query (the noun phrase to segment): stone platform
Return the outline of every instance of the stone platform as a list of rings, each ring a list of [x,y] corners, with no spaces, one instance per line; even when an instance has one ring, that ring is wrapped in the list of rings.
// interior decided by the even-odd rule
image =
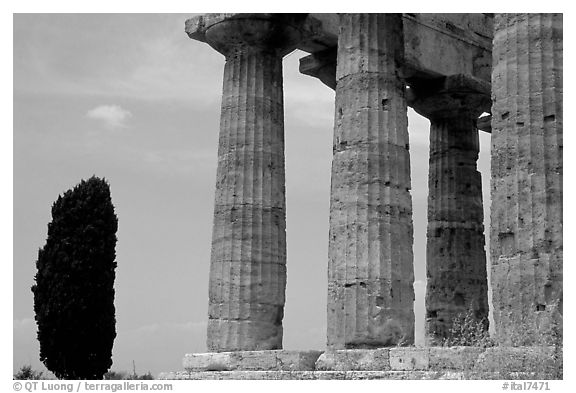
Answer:
[[[442,371],[233,371],[211,372],[189,372],[184,371],[180,372],[162,373],[158,379],[169,380],[481,380],[508,379],[517,380],[540,379],[532,373],[520,372],[509,373],[504,377],[499,372],[464,372]]]
[[[222,380],[321,380],[334,379],[341,380],[390,379],[557,379],[561,372],[562,362],[562,351],[556,351],[554,347],[494,347],[490,348],[470,347],[394,347],[394,348],[337,350],[333,351],[288,351],[284,350],[264,351],[247,351],[193,354],[187,354],[183,360],[184,371],[161,373],[157,379]]]
[[[263,350],[265,351],[244,351],[194,354],[186,354],[183,360],[183,366],[186,371],[191,372],[220,371],[232,371],[236,370],[243,371],[311,371],[315,370],[315,363],[322,353],[322,351],[313,351]]]

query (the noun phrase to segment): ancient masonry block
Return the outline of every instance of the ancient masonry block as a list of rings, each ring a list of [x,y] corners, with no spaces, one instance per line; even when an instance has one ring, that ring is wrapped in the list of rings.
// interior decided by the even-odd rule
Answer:
[[[391,370],[400,371],[407,371],[428,370],[430,358],[429,348],[398,348],[400,347],[390,349],[390,366]]]
[[[485,348],[470,346],[456,346],[452,347],[429,347],[429,368],[432,370],[473,370],[478,358],[485,350]]]
[[[322,351],[299,351],[271,350],[269,351],[244,351],[191,354],[187,354],[183,360],[183,368],[189,372],[229,371],[238,370],[248,371],[253,370],[267,371],[266,370],[298,371],[315,370],[315,364]]]
[[[284,310],[286,281],[285,184],[283,101],[282,58],[297,40],[297,31],[275,17],[255,17],[229,18],[210,22],[210,14],[207,19],[192,19],[186,29],[192,38],[204,40],[227,57],[224,71],[212,248],[209,293],[208,350],[215,351],[282,349],[282,322]]]
[[[492,154],[491,260],[494,315],[497,335],[500,341],[520,345],[540,340],[537,336],[547,332],[553,337],[561,337],[563,244],[562,237],[563,218],[562,189],[563,165],[562,157],[563,143],[562,129],[563,119],[562,94],[563,90],[562,61],[562,14],[496,14],[493,46],[492,105]]]
[[[430,136],[428,215],[427,246],[426,339],[429,345],[440,344],[449,334],[454,318],[471,310],[478,321],[483,321],[487,330],[488,320],[487,279],[481,175],[477,168],[479,149],[479,139],[476,124],[479,115],[490,106],[490,87],[465,76],[447,77],[440,85],[436,82],[412,88],[412,93],[415,97],[411,103],[417,112],[427,117],[431,121]]]
[[[400,343],[409,344],[413,342],[414,321],[412,204],[410,192],[410,164],[405,93],[405,85],[398,68],[403,59],[402,18],[400,14],[345,14],[340,16],[340,32],[338,44],[338,55],[330,219],[328,282],[328,347],[333,349],[390,346]]]
[[[315,369],[319,371],[369,371],[390,370],[389,359],[389,348],[382,348],[380,349],[367,350],[365,349],[352,349],[328,351],[320,355],[316,363]]]
[[[488,348],[460,346],[456,347],[396,347],[392,348],[331,350],[321,354],[321,351],[287,351],[283,350],[261,351],[245,351],[193,354],[186,355],[183,361],[185,371],[173,373],[161,373],[158,379],[487,379],[503,379],[512,377],[516,379],[534,379],[534,372],[552,377],[558,376],[558,366],[561,356],[554,347],[541,346],[519,347],[494,347]]]
[[[542,372],[546,369],[558,371],[558,362],[554,359],[555,351],[554,347],[540,346],[518,347],[507,347],[495,346],[497,347],[488,348],[478,356],[474,369],[481,372],[492,372],[496,371],[503,372],[519,372],[529,370]]]

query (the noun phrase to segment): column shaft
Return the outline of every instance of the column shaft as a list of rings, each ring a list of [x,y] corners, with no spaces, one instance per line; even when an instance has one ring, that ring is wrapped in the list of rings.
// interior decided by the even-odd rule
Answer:
[[[426,336],[428,344],[439,344],[448,336],[454,317],[471,309],[478,320],[483,320],[487,329],[488,318],[486,261],[483,216],[481,173],[477,171],[477,162],[479,151],[479,140],[475,114],[464,110],[446,110],[449,116],[431,119],[430,138],[428,216],[427,247]]]
[[[328,347],[341,348],[390,346],[399,343],[412,344],[414,320],[412,203],[410,192],[410,164],[405,93],[405,85],[397,67],[403,62],[403,40],[402,19],[400,14],[343,14],[340,21],[341,25],[338,48],[334,153],[332,168],[328,279]]]
[[[282,74],[282,57],[275,52],[239,50],[228,55],[225,67],[221,118],[209,292],[208,350],[215,351],[278,349],[282,347],[282,324],[286,279],[285,190],[284,138]]]
[[[494,315],[497,336],[500,341],[515,344],[525,344],[538,339],[538,334],[547,330],[551,321],[562,316],[562,267],[563,261],[562,222],[562,178],[563,174],[562,153],[562,14],[496,14],[493,50],[492,166],[491,254]]]

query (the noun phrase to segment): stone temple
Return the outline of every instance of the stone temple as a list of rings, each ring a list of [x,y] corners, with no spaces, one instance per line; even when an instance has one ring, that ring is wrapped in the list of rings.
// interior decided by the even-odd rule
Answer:
[[[209,378],[210,370],[299,370],[303,372],[370,370],[432,370],[455,316],[469,311],[488,328],[488,287],[481,175],[477,168],[480,132],[491,132],[491,212],[489,261],[496,342],[511,346],[514,336],[529,337],[522,345],[531,345],[530,337],[554,324],[562,327],[563,301],[562,182],[563,14],[204,14],[185,21],[188,37],[204,42],[225,56],[209,291],[208,354],[188,354],[184,360],[186,372],[173,378]],[[329,232],[327,335],[326,352],[282,351],[286,274],[286,227],[282,58],[297,48],[310,54],[300,60],[300,72],[318,79],[335,91],[334,129]],[[414,348],[413,233],[409,142],[407,106],[430,120],[430,137],[427,247],[426,348]]]

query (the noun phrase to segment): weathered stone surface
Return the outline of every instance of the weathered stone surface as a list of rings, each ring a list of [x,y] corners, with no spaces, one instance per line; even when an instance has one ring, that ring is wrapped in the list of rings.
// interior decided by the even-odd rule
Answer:
[[[502,379],[502,376],[496,372],[478,372],[473,374],[462,372],[448,371],[443,371],[295,371],[291,372],[287,371],[235,371],[213,372],[171,372],[161,373],[157,378],[163,380],[436,380],[496,379]],[[514,379],[534,379],[531,373],[512,373],[506,377]]]
[[[491,243],[492,285],[495,328],[500,342],[521,345],[539,341],[541,333],[556,324],[556,336],[561,338],[563,243],[562,239],[563,225],[563,158],[563,103],[563,68],[562,14],[496,14],[493,52],[492,97],[492,172]]]
[[[219,371],[230,370],[231,365],[235,364],[238,359],[234,356],[235,352],[226,352],[216,353],[186,354],[183,360],[183,368],[188,371]]]
[[[488,326],[487,278],[481,174],[477,169],[479,150],[479,140],[476,120],[489,104],[489,90],[463,77],[448,77],[437,87],[438,82],[433,82],[410,89],[413,95],[413,106],[417,112],[427,117],[431,122],[430,139],[427,250],[426,329],[426,340],[429,345],[441,343],[448,337],[454,318],[471,310],[477,320],[484,321],[487,330]]]
[[[336,98],[334,152],[330,219],[328,349],[375,348],[413,342],[412,210],[406,107],[408,92],[418,93],[431,84],[427,97],[408,98],[418,111],[418,100],[431,120],[431,143],[428,248],[428,334],[443,337],[454,315],[472,306],[479,319],[487,314],[479,172],[475,171],[478,152],[477,125],[493,130],[491,262],[496,328],[500,342],[516,344],[560,342],[562,335],[562,122],[562,14],[497,14],[495,26],[491,128],[477,119],[478,111],[487,111],[485,103],[470,105],[480,90],[485,90],[491,29],[492,15],[346,14],[211,14],[188,21],[186,29],[191,38],[204,41],[226,56],[212,252],[208,333],[209,351],[281,348],[286,267],[282,77],[282,56],[299,46],[314,53],[308,60],[315,73],[329,86],[335,78]],[[424,358],[414,358],[406,363],[397,353],[394,367],[423,367]],[[247,355],[246,364],[258,370],[274,360]],[[357,352],[341,361],[369,367],[370,360]],[[451,354],[431,352],[429,361],[449,361]],[[337,367],[337,356],[326,355],[322,367]],[[466,86],[450,90],[458,81],[466,81]]]
[[[532,347],[495,347],[491,348],[469,347],[404,347],[373,349],[355,349],[328,351],[320,355],[321,351],[267,351],[191,354],[186,356],[184,360],[185,372],[163,373],[160,379],[562,379],[562,349],[550,346]]]
[[[330,216],[328,291],[328,349],[381,347],[413,342],[414,321],[413,306],[413,252],[412,204],[410,192],[410,164],[404,84],[397,66],[403,59],[402,20],[400,14],[342,14],[338,56],[335,127]]]
[[[391,370],[400,371],[406,371],[427,370],[429,367],[429,348],[397,348],[391,348],[389,353],[390,359],[390,366]]]
[[[183,368],[189,372],[210,371],[226,371],[241,370],[245,371],[256,370],[263,371],[270,370],[299,371],[314,370],[316,361],[322,352],[313,350],[307,351],[268,350],[270,351],[243,351],[210,353],[186,354],[183,360]]]
[[[219,372],[169,372],[161,373],[157,379],[164,380],[377,380],[494,380],[508,379],[517,380],[532,380],[537,379],[532,372],[512,372],[504,374],[497,372],[469,372],[442,370],[444,371],[350,371],[346,372],[340,371],[241,371]]]
[[[379,349],[353,349],[329,351],[322,353],[316,362],[315,370],[319,371],[382,371],[390,369],[389,360],[389,349],[385,348]]]
[[[215,351],[278,349],[282,347],[282,322],[284,309],[286,280],[285,187],[282,56],[292,49],[299,38],[299,31],[281,17],[272,15],[233,17],[229,15],[208,15],[187,22],[187,31],[191,37],[205,41],[226,56],[221,116],[209,291],[208,350]]]
[[[319,357],[323,352],[315,350],[308,351],[282,351],[277,353],[277,367],[279,370],[290,371],[301,371],[314,370],[316,362]]]
[[[312,18],[307,18],[307,14],[243,13],[206,13],[191,18],[185,21],[185,31],[190,38],[207,43],[219,52],[226,55],[239,49],[251,51],[268,51],[275,52],[281,56],[285,55],[307,42],[317,40],[321,34],[320,22]]]
[[[555,365],[554,356],[555,351],[554,347],[498,347],[488,348],[481,354],[478,357],[475,368],[476,371],[489,372],[499,371],[504,372],[520,372],[528,370],[537,370]]]
[[[453,75],[464,74],[489,82],[491,71],[491,42],[493,27],[493,17],[489,14],[476,14],[453,13],[447,14],[415,13],[404,13],[403,18],[404,44],[404,59],[401,64],[403,74],[410,83],[419,80],[426,80]],[[336,89],[336,53],[331,53],[337,46],[339,27],[338,14],[309,14],[309,19],[320,22],[319,34],[311,40],[304,41],[297,47],[312,54],[302,58],[300,64],[300,72],[317,78],[332,89]]]
[[[479,355],[485,351],[485,348],[476,347],[457,346],[453,347],[429,347],[429,368],[432,370],[441,370],[445,369],[456,370],[473,370]]]

